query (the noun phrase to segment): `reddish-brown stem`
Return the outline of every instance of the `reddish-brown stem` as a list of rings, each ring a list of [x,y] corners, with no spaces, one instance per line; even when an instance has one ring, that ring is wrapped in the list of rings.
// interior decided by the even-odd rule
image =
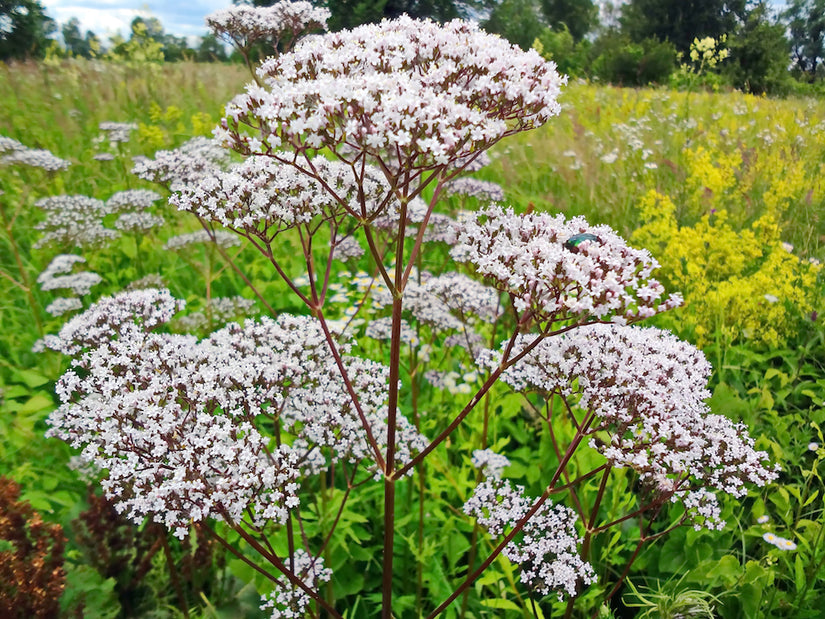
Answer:
[[[320,323],[326,339],[329,348],[332,353],[348,394],[352,401],[364,429],[368,442],[371,447],[377,463],[381,470],[386,470],[385,462],[360,403],[359,399],[350,380],[342,359],[336,345],[323,314],[321,309],[314,312]]]
[[[171,580],[180,604],[180,609],[185,619],[189,618],[188,604],[182,587],[177,569],[169,547],[167,535],[164,531],[161,535],[161,540]]]
[[[337,619],[343,619],[339,613],[315,591],[308,586],[289,569],[277,555],[272,554],[259,543],[241,527],[234,524],[229,525],[255,550],[264,558],[277,568],[291,584],[299,588],[314,600],[318,601],[324,609]],[[229,516],[226,513],[225,518]]]

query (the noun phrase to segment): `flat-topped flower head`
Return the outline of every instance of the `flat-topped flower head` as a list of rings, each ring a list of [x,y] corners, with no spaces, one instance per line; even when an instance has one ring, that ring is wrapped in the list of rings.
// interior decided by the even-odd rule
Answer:
[[[310,596],[304,591],[292,583],[283,578],[281,583],[277,584],[274,590],[261,598],[261,610],[267,611],[271,609],[270,619],[284,619],[301,617],[305,616],[307,608],[312,602]],[[293,567],[295,575],[309,588],[317,591],[323,583],[328,583],[332,575],[332,570],[325,567],[323,557],[312,557],[302,549],[297,549],[285,564]]]
[[[0,158],[0,165],[23,165],[42,169],[48,172],[54,172],[67,169],[71,163],[56,156],[47,150],[23,148],[25,149],[13,150],[8,154]]]
[[[244,233],[267,239],[281,231],[309,221],[320,214],[333,219],[347,213],[363,219],[373,218],[388,207],[390,188],[381,172],[372,167],[366,167],[363,176],[356,180],[349,166],[318,156],[308,162],[306,172],[264,156],[254,156],[230,170],[203,178],[199,183],[184,187],[180,193],[172,196],[170,202],[181,210],[191,212],[204,219],[216,222]]]
[[[163,197],[155,191],[142,189],[120,191],[114,194],[106,201],[106,207],[109,212],[116,213],[127,211],[143,211],[151,208],[158,201]]]
[[[140,178],[163,185],[172,191],[177,191],[191,184],[220,172],[227,166],[229,153],[213,140],[202,137],[197,137],[188,141],[178,148],[173,150],[162,150],[155,153],[154,160],[144,158],[137,161],[132,172]]]
[[[776,472],[766,466],[768,455],[756,449],[744,426],[719,415],[711,414],[705,400],[710,394],[706,387],[711,369],[702,352],[665,331],[649,328],[597,324],[578,328],[562,335],[543,339],[520,363],[504,371],[503,380],[517,390],[530,389],[547,394],[556,392],[571,398],[581,410],[593,411],[596,416],[588,434],[607,433],[608,439],[593,443],[614,466],[633,468],[640,473],[643,482],[670,496],[677,495],[705,525],[716,529],[720,522],[714,497],[703,488],[713,488],[741,498],[746,492],[746,483],[762,486],[776,478]],[[513,348],[517,352],[536,338],[523,334]]]
[[[282,523],[297,504],[297,479],[307,468],[322,469],[329,460],[359,463],[373,456],[363,427],[318,320],[282,314],[277,320],[246,321],[243,327],[233,322],[202,340],[192,336],[156,332],[156,327],[168,321],[182,305],[165,290],[135,290],[100,300],[84,313],[71,319],[58,335],[45,338],[44,345],[73,356],[73,368],[63,375],[57,387],[62,406],[49,417],[52,434],[83,450],[83,457],[109,473],[102,487],[137,522],[149,514],[183,537],[191,522],[211,517],[236,522],[249,513],[257,525],[267,521]],[[344,356],[344,364],[372,432],[381,448],[386,444],[388,368],[367,360]],[[428,444],[411,423],[401,416],[397,418],[396,464],[403,465]],[[258,425],[262,416],[279,422],[281,436],[294,439],[276,448],[267,423]],[[381,474],[374,462],[366,465],[376,474]]]
[[[581,217],[567,220],[561,215],[537,214],[518,215],[495,204],[480,210],[476,218],[462,222],[457,242],[451,253],[454,259],[474,264],[478,273],[492,280],[498,289],[511,294],[518,311],[530,311],[536,320],[545,321],[573,320],[579,322],[612,321],[620,324],[643,319],[682,303],[678,294],[661,301],[665,288],[650,275],[659,266],[647,250],[632,249],[607,225],[591,226]]]
[[[455,20],[443,25],[427,20],[420,21],[405,17],[301,41],[292,52],[265,61],[257,72],[264,86],[250,85],[245,93],[228,104],[219,137],[241,154],[269,154],[283,145],[298,149],[327,147],[354,162],[362,153],[381,158],[400,175],[407,169],[447,165],[486,148],[505,136],[541,125],[560,110],[557,100],[563,81],[553,64],[545,61],[533,50],[524,52],[498,36],[487,34],[472,22]],[[244,135],[243,125],[253,128],[256,138]]]
[[[46,219],[34,227],[44,232],[43,236],[34,246],[38,248],[51,244],[80,247],[80,248],[102,246],[118,237],[119,233],[103,226],[103,219],[110,212],[103,201],[85,195],[59,195],[41,199],[34,204],[46,213]]]
[[[311,2],[297,0],[282,0],[267,7],[257,7],[245,5],[239,5],[216,11],[206,17],[206,24],[218,36],[223,38],[241,50],[246,50],[257,41],[264,40],[269,41],[276,49],[280,40],[290,44],[301,34],[317,30],[326,30],[326,23],[331,13],[328,9],[314,6]]]
[[[520,535],[506,546],[502,554],[520,568],[520,581],[543,596],[555,590],[561,600],[564,593],[574,597],[579,583],[589,584],[596,581],[595,573],[590,564],[581,559],[577,547],[581,540],[576,530],[577,515],[572,509],[546,501],[526,523]],[[535,502],[526,495],[522,486],[512,486],[508,480],[502,480],[490,473],[483,482],[477,486],[463,508],[464,513],[477,519],[478,524],[495,537],[502,536],[524,518]]]

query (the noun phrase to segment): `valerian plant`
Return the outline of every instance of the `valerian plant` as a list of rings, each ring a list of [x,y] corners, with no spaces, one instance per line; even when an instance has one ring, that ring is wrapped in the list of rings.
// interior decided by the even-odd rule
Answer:
[[[383,487],[380,615],[393,617],[393,594],[403,586],[397,570],[398,489],[417,481],[423,498],[428,463],[437,450],[458,450],[470,417],[481,409],[485,427],[472,459],[477,488],[451,509],[477,521],[465,573],[450,583],[451,593],[419,613],[432,618],[443,613],[501,556],[518,568],[521,582],[531,595],[567,597],[570,616],[576,595],[596,579],[590,553],[595,537],[630,520],[640,523],[636,557],[643,544],[683,524],[714,529],[723,526],[715,492],[743,496],[747,484],[764,485],[776,477],[741,425],[709,412],[705,402],[709,366],[700,351],[665,332],[632,324],[681,304],[652,275],[658,265],[648,251],[632,248],[609,227],[542,213],[518,214],[495,203],[458,216],[446,211],[450,193],[501,199],[500,189],[462,180],[463,173],[477,168],[486,150],[508,136],[540,126],[559,113],[558,95],[565,82],[553,65],[459,19],[443,25],[406,18],[305,39],[259,66],[255,83],[229,103],[215,139],[245,159],[232,165],[211,143],[191,144],[140,163],[136,172],[172,190],[171,204],[197,217],[225,260],[228,230],[259,252],[307,310],[303,316],[280,313],[233,262],[271,316],[226,325],[203,338],[165,328],[185,304],[163,288],[133,290],[100,300],[42,343],[72,357],[72,367],[57,384],[61,405],[50,417],[51,434],[69,442],[103,472],[103,489],[119,510],[138,522],[149,516],[183,538],[198,526],[271,583],[262,600],[271,617],[344,616],[324,585],[337,577],[325,558],[341,521],[373,483]],[[489,448],[490,394],[498,381],[525,395],[555,451],[552,476],[539,497],[503,476],[510,461]],[[626,514],[607,513],[601,503],[617,469],[634,471],[639,502]],[[308,527],[305,489],[337,485],[336,514],[322,530]],[[449,390],[458,404],[446,417],[427,413],[425,395],[435,388]],[[591,450],[601,464],[582,472],[577,453]],[[666,525],[660,520],[670,502],[682,505],[681,517]],[[294,274],[285,247],[297,245],[304,269]],[[598,478],[594,500],[582,501],[577,488]],[[443,256],[441,272],[430,272],[428,254]],[[491,551],[480,559],[482,530],[488,533]],[[354,278],[341,264],[370,265]],[[225,16],[212,19],[229,33],[235,22]],[[419,514],[418,547],[423,546],[423,506]],[[549,500],[553,494],[571,499],[567,506]],[[67,274],[72,262],[51,271]]]

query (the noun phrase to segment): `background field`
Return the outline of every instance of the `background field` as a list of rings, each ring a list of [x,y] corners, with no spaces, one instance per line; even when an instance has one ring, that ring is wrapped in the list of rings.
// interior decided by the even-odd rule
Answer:
[[[825,105],[814,99],[773,100],[750,95],[619,88],[572,82],[562,96],[563,113],[544,127],[502,143],[490,152],[493,162],[476,176],[499,183],[516,211],[531,209],[583,216],[591,223],[607,223],[634,244],[649,248],[662,264],[661,277],[671,291],[682,290],[687,304],[655,321],[701,347],[714,365],[712,409],[747,423],[759,449],[766,449],[783,470],[778,483],[741,501],[724,504],[728,527],[719,534],[681,529],[644,551],[635,564],[623,600],[644,610],[663,603],[651,616],[667,616],[716,601],[716,614],[726,617],[819,617],[824,603],[825,552],[822,466],[825,454],[820,426],[825,420],[825,341],[822,262],[825,250]],[[69,582],[62,607],[84,603],[89,616],[180,616],[179,596],[159,552],[150,553],[157,532],[128,533],[128,526],[111,524],[110,538],[127,547],[118,572],[90,556],[89,512],[100,507],[80,473],[67,467],[73,452],[60,441],[44,438],[46,415],[56,406],[53,386],[67,362],[53,353],[31,353],[32,345],[45,334],[56,332],[65,319],[50,317],[43,309],[57,297],[33,283],[52,258],[70,247],[34,247],[42,214],[33,203],[49,195],[80,194],[105,199],[122,189],[152,186],[131,175],[132,157],[171,148],[197,135],[209,135],[225,104],[249,78],[238,65],[170,64],[137,67],[71,60],[57,65],[32,64],[0,65],[0,134],[71,161],[67,171],[52,174],[20,167],[0,167],[3,235],[0,246],[0,386],[4,393],[0,418],[0,474],[18,482],[24,499],[49,522],[59,524],[68,537],[65,556]],[[206,295],[252,297],[240,278],[209,253],[181,255],[161,248],[168,237],[198,228],[197,222],[162,205],[166,226],[148,235],[124,236],[110,247],[82,253],[103,281],[84,303],[124,288],[132,280],[155,273],[196,311]],[[184,593],[194,614],[230,616],[257,612],[250,571],[211,548],[207,551],[174,542],[172,550],[193,584]],[[512,477],[522,476],[529,487],[541,487],[540,474],[531,472],[536,453],[545,449],[529,442],[517,397],[500,394],[514,421],[500,422],[499,435],[514,437]],[[473,601],[467,616],[531,616],[528,600],[513,582],[513,570],[501,564],[482,588],[513,605],[494,608]],[[598,599],[634,548],[630,542],[614,540],[593,551],[604,556],[602,584],[586,594],[583,608],[598,609]],[[366,578],[341,578],[334,593],[354,617],[375,592],[370,587],[371,560],[362,557]],[[239,258],[275,309],[298,309],[251,251]],[[409,570],[423,569],[429,582],[454,578],[460,567],[424,555],[409,559]],[[103,121],[136,122],[131,142],[112,147],[97,128]],[[762,539],[769,532],[795,541],[795,551],[777,549]],[[432,474],[449,487],[450,462],[442,461]],[[440,516],[457,538],[469,534],[448,516]],[[474,208],[476,203],[451,197],[450,209]],[[112,152],[112,161],[95,160],[101,152]],[[618,616],[634,616],[630,607],[616,610]]]

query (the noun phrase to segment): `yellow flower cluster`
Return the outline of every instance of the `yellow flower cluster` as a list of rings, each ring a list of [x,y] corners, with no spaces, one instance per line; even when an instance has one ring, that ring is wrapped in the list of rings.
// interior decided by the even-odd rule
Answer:
[[[202,112],[198,112],[191,116],[189,130],[183,121],[183,111],[175,106],[170,106],[164,109],[156,103],[152,103],[149,110],[151,124],[139,123],[138,130],[138,139],[141,144],[151,150],[168,149],[174,145],[173,135],[204,136],[210,136],[212,131],[216,124],[209,114]]]
[[[700,145],[693,149],[685,149],[684,154],[684,159],[687,175],[686,184],[689,194],[690,214],[696,216],[724,204],[730,192],[737,183],[736,175],[742,162],[741,155],[738,150],[728,153],[721,151],[713,153],[704,146]]]
[[[694,226],[679,226],[676,217],[676,206],[669,197],[651,189],[640,203],[643,225],[632,234],[632,241],[650,249],[662,264],[664,277],[671,288],[684,292],[685,304],[673,317],[680,330],[692,334],[699,346],[720,337],[725,344],[745,339],[772,347],[778,346],[795,331],[798,316],[813,312],[821,298],[815,282],[822,266],[796,258],[779,239],[779,227],[771,214],[764,214],[747,229],[737,231],[730,224],[725,209],[704,215]]]

